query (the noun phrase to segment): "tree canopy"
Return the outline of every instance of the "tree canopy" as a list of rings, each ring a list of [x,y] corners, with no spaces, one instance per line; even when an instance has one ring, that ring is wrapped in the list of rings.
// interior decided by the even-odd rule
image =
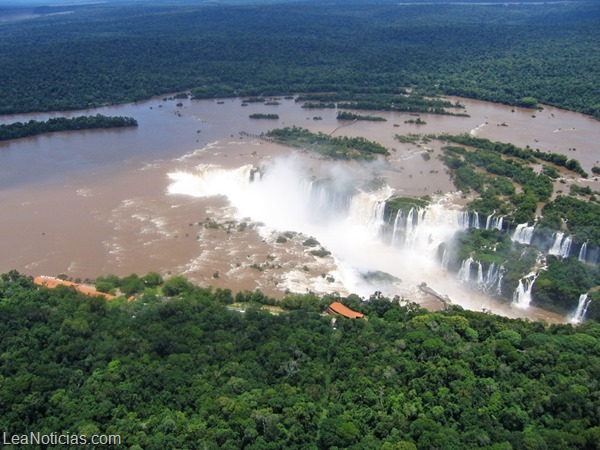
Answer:
[[[89,298],[66,286],[51,290],[34,286],[31,278],[12,272],[0,276],[0,427],[10,435],[28,430],[55,430],[83,434],[100,433],[121,434],[125,448],[163,449],[168,448],[373,448],[507,448],[595,448],[600,435],[599,398],[600,327],[593,320],[578,327],[514,320],[457,308],[435,313],[375,294],[367,303],[355,296],[344,298],[321,298],[311,294],[290,295],[279,304],[284,310],[276,316],[261,307],[275,301],[258,292],[239,292],[234,301],[244,304],[244,314],[230,308],[234,299],[230,291],[193,286],[179,277],[163,282],[153,274],[139,278],[155,285],[144,287],[136,300]],[[332,318],[320,314],[331,301],[339,301],[368,316],[368,321],[337,318],[333,327]]]
[[[92,4],[76,9],[71,14],[49,15],[35,19],[3,23],[0,29],[0,76],[4,81],[0,97],[0,113],[73,109],[137,100],[160,94],[191,90],[197,98],[207,97],[329,92],[395,95],[404,87],[416,86],[415,92],[426,94],[444,93],[528,107],[546,103],[600,117],[600,65],[597,49],[600,7],[596,1],[551,2],[541,5],[438,4],[411,2],[402,5],[392,1],[346,2],[336,1],[323,3],[283,2],[221,5],[192,2],[133,2]]]

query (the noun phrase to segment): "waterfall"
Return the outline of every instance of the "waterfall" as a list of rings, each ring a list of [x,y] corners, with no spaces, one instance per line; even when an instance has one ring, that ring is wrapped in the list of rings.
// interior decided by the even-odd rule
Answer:
[[[495,263],[492,263],[489,267],[483,285],[483,291],[488,294],[493,295],[501,295],[502,282],[504,275],[505,270],[503,265],[497,267]]]
[[[476,283],[471,281],[472,266],[475,262],[471,257],[464,261],[458,274],[458,279],[464,283],[471,283],[471,286],[489,295],[501,295],[502,283],[505,270],[503,265],[497,267],[495,263],[490,264],[486,271],[483,264],[479,261],[477,261],[477,276]]]
[[[482,288],[484,287],[484,283],[483,268],[481,262],[478,261],[478,268],[477,281],[478,285]]]
[[[498,230],[502,230],[503,226],[503,218],[502,216],[498,218],[495,226],[494,227]]]
[[[571,236],[567,236],[563,241],[561,244],[560,250],[560,254],[563,258],[567,258],[569,256],[572,243],[572,238]]]
[[[578,257],[579,261],[585,262],[586,261],[587,253],[587,242],[584,242],[580,250],[579,255]]]
[[[458,220],[459,226],[462,229],[468,229],[470,226],[470,214],[468,211],[464,211],[458,216]]]
[[[551,255],[559,256],[560,257],[565,258],[569,255],[572,242],[572,236],[565,236],[563,232],[555,232],[553,235],[554,239],[553,243],[548,253]]]
[[[532,299],[531,294],[534,283],[538,276],[538,272],[532,272],[520,279],[517,287],[514,292],[513,297],[513,304],[520,308],[528,308]]]
[[[407,216],[405,228],[405,243],[409,245],[413,242],[415,233],[416,226],[415,221],[415,208],[411,208]],[[417,212],[417,221],[419,216]]]
[[[493,263],[489,266],[488,271],[485,280],[485,285],[488,286],[496,284],[498,275],[496,268],[495,263]]]
[[[404,213],[402,210],[398,210],[396,217],[394,221],[393,228],[391,244],[394,247],[398,245],[399,240],[399,236],[401,232],[401,226],[404,222]]]
[[[385,200],[390,197],[392,190],[387,185],[385,188],[372,192],[359,192],[353,196],[350,202],[347,219],[350,224],[357,225],[364,227],[371,233],[378,235],[385,224],[384,220]]]
[[[327,179],[323,180],[305,180],[300,180],[301,189],[307,192],[313,206],[320,214],[329,215],[347,210],[351,199],[352,193],[350,189],[336,189],[331,180]]]
[[[469,227],[469,213],[460,210],[453,204],[447,204],[447,198],[443,197],[438,201],[430,204],[425,207],[413,207],[398,211],[393,223],[392,236],[392,246],[413,249],[420,251],[425,255],[430,255],[435,258],[440,245],[444,243],[448,243],[453,239],[455,232]]]
[[[467,229],[471,228],[480,229],[480,221],[479,214],[476,210],[475,212],[463,211],[458,218],[459,225],[463,229]]]
[[[584,319],[587,312],[588,307],[591,302],[591,298],[589,298],[587,293],[580,295],[577,308],[570,321],[573,323],[581,323]]]
[[[473,223],[473,227],[477,229],[481,228],[480,227],[479,218],[479,214],[478,212],[474,212]]]
[[[530,245],[533,237],[534,231],[534,226],[530,226],[526,223],[517,225],[515,232],[512,237],[512,240],[522,244]]]
[[[169,193],[174,194],[185,194],[197,197],[225,195],[232,191],[248,188],[252,182],[253,176],[255,169],[252,165],[248,164],[235,169],[224,169],[219,166],[207,164],[198,166],[195,173],[188,173],[180,172],[168,174],[170,179],[174,182],[169,188]]]
[[[554,255],[558,255],[560,252],[561,243],[564,235],[564,233],[560,232],[556,232],[554,233],[553,234],[553,243],[550,249],[549,250],[549,254]]]
[[[458,274],[458,279],[463,282],[468,283],[470,280],[471,266],[474,261],[472,257],[467,258],[469,259],[464,260]]]
[[[498,217],[495,216],[495,212],[487,216],[485,229],[488,230],[496,229],[497,230],[502,230],[503,222],[503,218],[502,216]]]
[[[441,265],[443,270],[448,271],[449,261],[450,256],[447,248],[444,248],[444,252],[443,250]]]
[[[496,292],[498,296],[502,295],[502,284],[504,276],[505,270],[503,265],[499,267],[498,274],[498,279]]]

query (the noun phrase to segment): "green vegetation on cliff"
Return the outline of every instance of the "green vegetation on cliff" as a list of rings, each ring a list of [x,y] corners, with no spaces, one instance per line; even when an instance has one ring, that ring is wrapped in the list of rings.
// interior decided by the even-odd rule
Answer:
[[[414,305],[400,306],[398,302],[374,295],[367,303],[354,296],[340,301],[368,316],[369,321],[338,319],[334,328],[329,317],[320,314],[332,299],[293,294],[278,304],[285,310],[274,316],[260,306],[274,302],[258,292],[239,293],[234,298],[229,291],[196,287],[185,281],[149,287],[134,301],[88,298],[69,288],[37,289],[30,279],[13,272],[0,277],[0,428],[9,435],[35,430],[49,430],[83,434],[121,434],[124,448],[152,450],[170,448],[286,449],[293,448],[411,449],[422,448],[500,449],[555,448],[594,449],[600,437],[599,392],[600,326],[592,320],[576,328],[570,325],[545,325],[452,308],[445,312],[430,313]],[[246,313],[228,309],[234,300]],[[166,292],[166,285],[179,288]]]
[[[397,213],[401,210],[407,213],[413,208],[422,208],[426,206],[429,200],[428,197],[421,198],[405,197],[396,196],[390,198],[386,200],[385,204],[384,213],[384,218],[386,222],[393,221],[396,217]]]
[[[576,258],[569,258],[562,260],[554,256],[548,256],[545,270],[541,271],[533,287],[533,304],[566,315],[576,310],[580,295],[586,293],[595,286],[600,285],[600,267],[582,263]],[[586,317],[600,320],[600,297],[599,292],[591,293],[594,298],[588,309]]]
[[[600,204],[568,196],[558,195],[555,200],[546,204],[543,208],[542,212],[543,216],[541,220],[540,225],[549,227],[551,229],[560,229],[563,223],[566,224],[570,234],[574,235],[580,242],[589,242],[600,247],[600,208]]]
[[[447,145],[442,148],[444,153],[441,159],[450,170],[455,186],[466,193],[473,189],[481,195],[469,205],[469,209],[488,215],[494,212],[515,223],[533,222],[536,218],[539,204],[544,205],[544,216],[541,222],[543,226],[556,230],[562,230],[563,223],[568,223],[569,231],[573,234],[580,230],[578,238],[583,241],[592,240],[595,244],[599,237],[594,225],[596,220],[600,220],[600,212],[593,191],[575,186],[572,192],[576,195],[589,195],[588,201],[567,197],[558,196],[555,200],[551,200],[554,191],[553,180],[558,177],[557,166],[587,177],[578,161],[556,153],[549,153],[527,148],[523,149],[509,143],[493,142],[487,139],[464,135],[445,135],[429,136],[429,138],[467,146],[471,149],[454,145]],[[545,165],[539,174],[531,166],[542,161],[554,166]]]

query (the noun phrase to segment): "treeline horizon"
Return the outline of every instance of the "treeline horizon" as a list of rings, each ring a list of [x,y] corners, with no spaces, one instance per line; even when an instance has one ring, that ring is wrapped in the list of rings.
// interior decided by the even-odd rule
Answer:
[[[407,86],[424,95],[447,94],[528,107],[542,103],[577,111],[600,118],[600,61],[595,47],[600,20],[600,6],[595,2],[582,1],[557,4],[504,6],[466,5],[404,5],[383,1],[347,3],[335,1],[309,8],[304,3],[244,4],[206,7],[184,2],[171,5],[147,2],[142,5],[97,4],[82,8],[70,14],[6,23],[0,27],[0,77],[8,81],[0,93],[0,114],[40,111],[69,110],[133,101],[174,92],[193,91],[197,98],[302,93],[337,92],[398,94]]]

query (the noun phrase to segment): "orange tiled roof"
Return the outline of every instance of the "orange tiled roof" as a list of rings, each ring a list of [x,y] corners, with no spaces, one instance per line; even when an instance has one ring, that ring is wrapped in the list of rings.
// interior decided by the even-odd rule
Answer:
[[[352,310],[347,307],[339,302],[334,302],[328,306],[333,313],[341,315],[347,318],[362,318],[365,316],[358,312]]]
[[[63,280],[56,278],[45,276],[39,276],[34,278],[34,283],[51,289],[56,287],[59,285],[72,286],[78,291],[86,295],[93,296],[103,296],[109,300],[116,298],[115,296],[108,294],[100,292],[92,288],[88,287],[75,283]]]

